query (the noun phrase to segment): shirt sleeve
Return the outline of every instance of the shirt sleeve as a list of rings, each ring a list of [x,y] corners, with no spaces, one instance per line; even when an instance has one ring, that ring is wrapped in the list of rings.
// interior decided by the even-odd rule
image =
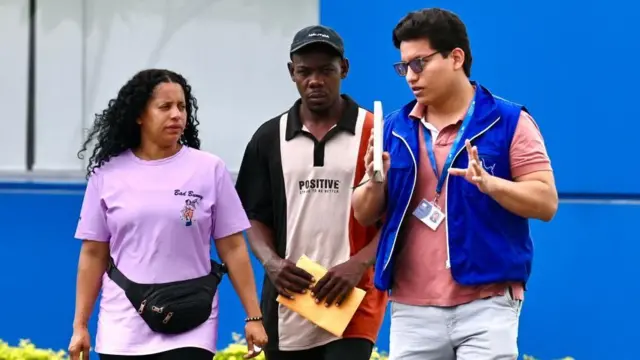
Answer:
[[[212,236],[215,240],[247,230],[250,225],[237,193],[234,187],[229,171],[224,163],[221,160],[216,167],[215,171],[216,199],[213,210],[212,229]]]
[[[86,188],[79,219],[75,234],[75,238],[83,240],[88,240],[104,242],[110,241],[110,232],[107,225],[106,216],[106,206],[102,200],[101,193],[101,180],[100,176],[94,173],[89,179]]]
[[[267,157],[260,153],[257,137],[254,136],[246,147],[236,183],[236,188],[245,209],[250,220],[258,221],[272,228],[273,226],[273,209],[271,181]]]
[[[537,125],[532,117],[527,113],[523,111],[520,115],[518,122],[510,148],[510,162],[512,177],[515,178],[538,171],[552,171],[551,164],[542,135]]]

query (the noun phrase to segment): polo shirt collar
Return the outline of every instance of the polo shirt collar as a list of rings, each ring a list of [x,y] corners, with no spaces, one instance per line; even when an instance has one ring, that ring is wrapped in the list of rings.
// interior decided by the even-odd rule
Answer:
[[[359,109],[358,104],[348,96],[344,94],[340,96],[345,100],[345,107],[341,117],[336,126],[340,129],[355,135]],[[285,135],[285,139],[288,141],[292,139],[303,131],[303,127],[300,116],[301,99],[298,99],[291,108],[288,113]]]

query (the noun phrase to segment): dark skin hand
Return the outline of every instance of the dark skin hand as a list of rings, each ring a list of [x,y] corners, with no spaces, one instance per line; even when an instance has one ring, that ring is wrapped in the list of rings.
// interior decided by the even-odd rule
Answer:
[[[312,294],[316,299],[316,303],[324,302],[327,307],[335,303],[338,307],[344,301],[354,288],[360,281],[364,273],[368,266],[365,264],[353,258],[330,269],[324,277],[320,279],[312,289]]]
[[[319,280],[311,290],[313,295],[316,299],[316,303],[324,302],[327,307],[335,303],[337,307],[340,306],[360,281],[368,268],[373,265],[380,236],[379,231],[374,238],[359,252],[347,261],[332,268]]]
[[[247,232],[250,245],[254,253],[264,265],[265,271],[268,277],[280,295],[293,300],[294,293],[304,293],[311,286],[313,279],[312,275],[297,267],[290,261],[279,257],[276,252],[274,247],[273,232],[268,226],[259,221],[251,220],[251,227]]]
[[[268,276],[274,285],[279,294],[289,299],[293,299],[295,293],[304,294],[310,288],[314,281],[313,276],[304,270],[298,267],[292,262],[286,259],[276,258],[264,265]]]

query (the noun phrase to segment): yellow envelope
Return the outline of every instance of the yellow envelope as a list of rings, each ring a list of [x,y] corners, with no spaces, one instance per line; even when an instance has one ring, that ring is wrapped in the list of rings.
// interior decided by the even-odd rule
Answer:
[[[293,300],[291,300],[279,295],[277,301],[298,314],[336,336],[341,337],[343,333],[363,299],[366,293],[363,289],[355,288],[353,290],[339,307],[334,304],[328,307],[323,302],[316,304],[315,299],[309,292],[302,294],[295,294]],[[300,268],[310,273],[316,281],[320,280],[327,272],[325,268],[303,255],[298,261],[296,265]]]

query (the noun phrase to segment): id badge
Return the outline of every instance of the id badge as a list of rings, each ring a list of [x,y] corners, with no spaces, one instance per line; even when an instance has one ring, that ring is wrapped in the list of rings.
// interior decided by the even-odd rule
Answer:
[[[418,205],[412,214],[415,216],[432,230],[436,231],[444,219],[445,215],[438,206],[431,202],[429,202],[423,199]]]

